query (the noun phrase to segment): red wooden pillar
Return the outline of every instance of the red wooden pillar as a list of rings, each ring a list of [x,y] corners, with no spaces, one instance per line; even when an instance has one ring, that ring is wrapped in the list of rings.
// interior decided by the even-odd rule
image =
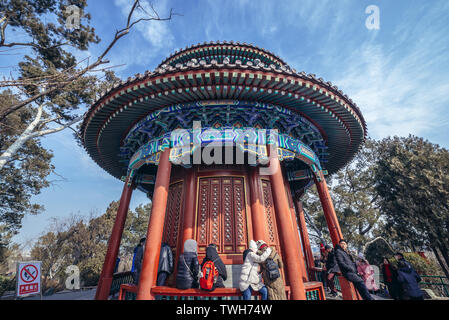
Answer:
[[[96,291],[95,300],[108,300],[110,289],[113,278],[113,273],[119,249],[123,231],[128,211],[133,188],[134,187],[132,181],[130,186],[128,186],[128,177],[125,182],[120,201],[119,206],[114,224],[109,241],[104,263]]]
[[[182,242],[180,245],[178,242],[178,254],[182,253],[184,242],[188,239],[194,239],[195,216],[195,207],[197,196],[197,179],[195,171],[195,166],[189,169],[185,184],[186,188],[185,195],[185,207],[183,217],[183,225]]]
[[[309,236],[307,228],[303,209],[301,201],[298,198],[296,201],[296,210],[300,229],[300,233],[305,254],[309,273],[309,279],[313,279],[314,278],[312,272],[311,267],[314,267],[314,262],[312,250],[311,248]]]
[[[299,231],[298,224],[295,211],[295,207],[293,202],[293,198],[291,193],[290,186],[287,179],[286,175],[284,173],[284,183],[286,192],[288,199],[291,215],[291,219],[294,231],[295,241],[295,246],[299,249],[301,258],[302,268],[301,267],[302,273],[302,277],[304,282],[308,282],[307,266],[305,262],[305,258],[304,253],[302,249],[301,242],[299,238]]]
[[[142,267],[139,283],[137,297],[138,300],[152,300],[154,299],[150,289],[156,285],[159,257],[162,239],[167,203],[168,194],[171,170],[171,164],[169,160],[170,149],[165,149],[160,156],[153,197],[153,205],[149,223]]]
[[[262,240],[268,243],[269,241],[266,228],[266,222],[267,220],[265,215],[262,192],[262,188],[260,184],[259,169],[258,167],[251,167],[249,177],[250,196],[251,206],[251,213],[253,232],[253,236],[256,240]]]
[[[335,211],[328,189],[323,173],[320,173],[321,181],[319,181],[314,177],[315,182],[322,206],[323,210],[330,234],[334,247],[343,238],[342,234]],[[340,276],[339,279],[344,300],[359,300],[361,299],[354,287],[353,284],[346,280],[344,277]]]
[[[299,248],[296,246],[296,242],[294,234],[295,230],[292,222],[290,208],[285,190],[284,181],[276,149],[270,144],[270,160],[269,167],[271,172],[270,179],[272,188],[273,200],[275,207],[275,212],[279,222],[278,229],[283,247],[284,258],[286,267],[291,290],[291,296],[292,300],[306,300],[306,297],[304,285],[302,278],[303,273],[300,252]]]
[[[326,182],[323,175],[321,173],[321,181],[319,181],[315,178],[314,178],[317,189],[320,199],[321,203],[329,230],[332,241],[334,246],[343,238],[341,231],[335,211],[327,186]]]

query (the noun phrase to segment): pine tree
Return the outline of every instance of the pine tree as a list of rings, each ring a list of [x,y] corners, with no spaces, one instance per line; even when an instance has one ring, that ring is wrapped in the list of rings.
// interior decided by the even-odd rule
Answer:
[[[449,151],[421,138],[412,135],[408,137],[397,137],[383,139],[380,143],[378,163],[375,172],[375,188],[379,195],[379,203],[382,213],[386,220],[386,228],[395,232],[396,239],[415,251],[426,246],[443,257],[437,257],[449,264]],[[442,263],[442,267],[446,274],[449,274],[449,270]]]

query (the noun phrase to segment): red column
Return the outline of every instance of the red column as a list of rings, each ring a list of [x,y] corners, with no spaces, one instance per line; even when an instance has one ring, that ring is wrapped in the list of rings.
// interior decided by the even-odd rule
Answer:
[[[196,176],[195,169],[194,167],[190,169],[185,182],[186,189],[185,194],[185,204],[182,236],[182,242],[180,245],[180,247],[178,243],[178,249],[179,255],[182,251],[184,242],[188,239],[194,239],[195,216],[195,207],[197,195],[197,180]]]
[[[304,213],[301,201],[299,200],[300,199],[296,200],[296,207],[298,220],[300,229],[300,233],[304,250],[306,258],[309,274],[309,279],[313,279],[312,274],[310,268],[314,266],[314,262],[312,250],[311,248],[309,236],[306,224],[305,219]]]
[[[259,167],[250,167],[249,178],[250,197],[251,203],[251,213],[253,232],[253,237],[257,240],[262,240],[268,243],[269,241],[266,228],[266,218],[264,209],[264,205],[262,199],[262,188],[260,184],[259,171]]]
[[[306,297],[304,285],[302,278],[303,273],[300,253],[299,248],[295,245],[296,243],[294,234],[295,230],[292,222],[290,209],[285,190],[283,177],[276,149],[272,147],[270,150],[270,162],[269,166],[271,170],[270,178],[276,215],[277,216],[279,236],[283,245],[284,258],[291,291],[291,296],[292,300],[306,300]]]
[[[326,182],[323,175],[321,173],[321,181],[318,181],[315,176],[315,182],[320,199],[323,209],[325,217],[329,230],[332,241],[334,246],[343,238],[341,231],[335,211],[327,186]]]
[[[114,224],[108,244],[108,248],[97,288],[95,298],[97,300],[108,300],[110,289],[113,278],[113,271],[115,266],[124,227],[129,207],[130,200],[132,195],[133,185],[128,186],[128,179],[127,179],[124,186],[121,197],[119,206]]]
[[[305,258],[304,253],[301,246],[301,242],[299,238],[299,234],[298,223],[296,217],[295,209],[290,189],[290,186],[287,179],[286,175],[284,173],[284,183],[286,192],[288,199],[291,215],[291,220],[293,225],[295,240],[295,246],[299,249],[301,258],[302,268],[301,267],[302,273],[302,277],[304,282],[308,281],[307,268],[305,261]]]
[[[324,176],[321,172],[320,174],[321,178],[319,182],[314,176],[315,182],[322,206],[325,217],[334,247],[343,238],[342,234],[335,211],[328,189]],[[340,276],[339,279],[342,291],[343,299],[346,300],[361,300],[352,283],[346,280],[344,277]]]
[[[151,293],[151,288],[156,285],[157,275],[162,237],[167,204],[169,186],[171,169],[171,164],[169,160],[170,149],[165,149],[162,153],[160,157],[156,179],[153,198],[153,205],[149,223],[142,267],[139,283],[137,298],[139,300],[153,300],[154,298]]]

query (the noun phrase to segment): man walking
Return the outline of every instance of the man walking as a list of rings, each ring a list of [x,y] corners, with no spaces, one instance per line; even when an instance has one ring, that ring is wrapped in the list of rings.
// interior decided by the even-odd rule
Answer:
[[[374,300],[367,289],[363,280],[357,273],[357,267],[352,257],[348,252],[347,242],[342,238],[339,243],[335,247],[335,255],[337,263],[343,275],[348,281],[352,282],[357,290],[360,294],[364,300]]]

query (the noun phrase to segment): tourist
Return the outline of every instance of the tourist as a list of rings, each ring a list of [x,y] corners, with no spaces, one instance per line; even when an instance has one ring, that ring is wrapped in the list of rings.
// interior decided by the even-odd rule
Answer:
[[[314,256],[314,265],[317,270],[316,269],[316,273],[319,278],[318,280],[322,282],[323,284],[323,288],[326,288],[326,272],[324,266],[325,268],[324,262],[325,264],[325,258],[324,253],[320,253],[320,255],[318,255],[318,254]]]
[[[268,300],[287,300],[284,282],[280,273],[280,270],[283,268],[283,264],[281,258],[277,252],[273,247],[269,247],[271,248],[271,253],[268,257],[264,262],[260,263],[261,268],[261,272],[264,284],[267,288],[268,294]],[[262,255],[269,248],[267,244],[262,240],[257,241],[258,250],[257,254]],[[277,265],[278,277],[274,279],[270,276],[269,271],[270,265],[267,264],[271,261]]]
[[[116,261],[115,267],[114,268],[113,273],[117,273],[119,266],[121,260],[120,257],[117,256]]]
[[[185,240],[183,253],[180,254],[177,266],[176,287],[180,289],[198,288],[199,284],[198,282],[199,266],[197,252],[197,242],[192,239]]]
[[[392,265],[387,257],[383,257],[383,263],[381,267],[383,276],[383,280],[386,285],[387,286],[390,297],[395,300],[399,300],[399,290],[397,278],[397,269]]]
[[[321,278],[323,285],[324,290],[327,291],[328,289],[327,283],[327,279],[326,262],[327,262],[328,254],[325,248],[327,246],[323,246],[323,249],[325,250],[320,250],[320,257],[321,273]]]
[[[374,269],[364,257],[362,255],[362,258],[361,256],[357,265],[357,271],[364,281],[365,285],[369,291],[373,293],[379,290],[379,289],[375,281],[374,274]]]
[[[418,284],[421,280],[421,278],[411,265],[404,259],[398,260],[398,281],[403,291],[403,298],[406,300],[424,300],[423,294]]]
[[[335,287],[335,281],[334,279],[336,275],[340,270],[338,266],[333,248],[329,245],[326,245],[325,247],[327,254],[326,263],[325,268],[326,266],[326,278],[328,286],[330,290],[330,296],[335,297],[338,295],[337,291]]]
[[[244,300],[251,300],[252,291],[260,292],[262,296],[262,300],[267,300],[267,287],[263,284],[261,276],[259,273],[259,263],[263,262],[271,253],[272,249],[270,248],[266,249],[262,255],[257,255],[257,245],[254,240],[250,240],[249,251],[244,252],[245,259],[242,266],[241,271],[239,282],[239,288],[243,295]]]
[[[172,251],[170,247],[167,243],[162,243],[161,246],[159,260],[158,272],[157,279],[157,286],[164,286],[166,281],[166,280],[170,274],[172,274],[174,266],[173,255]]]
[[[201,264],[201,269],[207,261],[212,261],[214,264],[218,272],[218,276],[216,282],[215,282],[212,290],[216,288],[223,288],[225,287],[224,282],[227,278],[227,274],[226,267],[222,260],[219,256],[215,244],[209,244],[209,245],[206,249],[206,255]]]
[[[139,243],[134,249],[133,264],[132,269],[132,273],[134,281],[135,284],[138,285],[142,268],[142,264],[143,260],[144,252],[146,238],[145,237],[140,239]]]
[[[339,244],[335,245],[335,254],[337,263],[343,275],[348,281],[352,282],[359,293],[364,300],[374,300],[371,296],[363,280],[357,273],[357,267],[352,256],[348,253],[348,249],[346,241],[347,240],[341,239]]]
[[[314,255],[314,264],[315,268],[320,268],[321,270],[322,266],[322,261],[319,255],[315,254],[317,255]]]
[[[409,262],[405,259],[403,254],[400,252],[396,252],[394,255],[394,256],[398,263],[401,261],[402,261],[407,264],[411,266]]]

